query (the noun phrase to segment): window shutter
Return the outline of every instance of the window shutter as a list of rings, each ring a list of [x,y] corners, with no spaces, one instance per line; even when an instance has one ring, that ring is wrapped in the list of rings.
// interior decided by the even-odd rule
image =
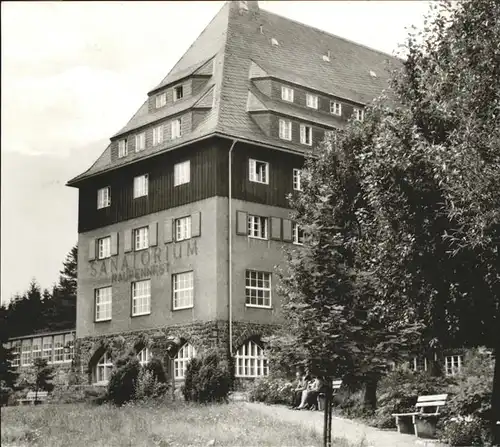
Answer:
[[[128,252],[132,251],[132,231],[130,230],[125,230],[124,233],[124,252]]]
[[[193,237],[197,237],[201,236],[201,214],[202,213],[198,212],[191,215],[191,236]]]
[[[89,255],[88,260],[90,261],[95,260],[96,256],[96,241],[93,237],[89,242]]]
[[[149,245],[150,247],[157,246],[158,223],[157,222],[153,222],[153,223],[149,225]]]
[[[111,233],[111,245],[110,250],[111,248],[111,255],[118,255],[118,233],[114,232],[115,233]]]
[[[292,240],[292,221],[289,219],[283,219],[283,240],[287,242],[291,242]]]
[[[281,240],[281,218],[273,217],[271,217],[271,239],[277,240]]]
[[[304,125],[300,125],[300,138],[301,142],[306,142],[306,129]]]
[[[172,242],[173,238],[172,235],[173,237],[173,226],[172,219],[167,219],[164,223],[164,243],[167,243]]]
[[[242,211],[237,211],[237,221],[236,234],[241,235],[247,235],[248,229],[248,215],[246,212]]]

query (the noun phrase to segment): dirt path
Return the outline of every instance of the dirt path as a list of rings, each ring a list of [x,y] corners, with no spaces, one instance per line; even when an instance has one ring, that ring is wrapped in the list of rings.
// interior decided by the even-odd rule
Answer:
[[[381,430],[352,421],[333,416],[332,423],[332,438],[344,438],[356,446],[371,447],[446,447],[435,441],[429,441],[418,439],[413,435],[401,434],[394,431]],[[304,425],[305,429],[313,428],[322,434],[323,432],[323,412],[313,411],[294,411],[280,405],[267,405],[260,403],[246,402],[246,405],[271,417],[290,422]]]

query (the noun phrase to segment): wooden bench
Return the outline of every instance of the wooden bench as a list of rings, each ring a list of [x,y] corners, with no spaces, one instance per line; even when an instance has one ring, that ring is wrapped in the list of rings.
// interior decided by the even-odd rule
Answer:
[[[426,437],[433,438],[436,434],[436,423],[439,416],[440,409],[446,404],[447,394],[437,395],[419,396],[415,406],[418,411],[410,413],[404,413],[392,414],[396,419],[397,428],[399,433],[413,433],[418,437]]]
[[[320,393],[318,394],[317,403],[317,407],[320,412],[324,409],[324,406],[326,398],[326,394],[324,393]],[[335,380],[333,381],[332,382],[332,395],[336,394],[340,388],[342,384],[342,380]]]
[[[23,405],[40,403],[46,400],[48,396],[48,392],[46,391],[38,391],[38,393],[35,393],[35,391],[29,391],[24,399],[19,399],[18,402]],[[35,399],[36,396],[36,401]]]

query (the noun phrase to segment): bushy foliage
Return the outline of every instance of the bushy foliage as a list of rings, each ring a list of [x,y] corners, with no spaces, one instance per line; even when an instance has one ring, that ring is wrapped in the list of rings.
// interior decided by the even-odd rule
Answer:
[[[490,445],[490,435],[486,424],[478,418],[467,416],[465,417],[459,416],[443,420],[439,425],[439,436],[441,440],[452,446],[481,446]]]
[[[50,395],[49,399],[51,403],[62,404],[87,403],[96,404],[100,404],[105,401],[107,390],[103,387],[87,385],[67,386],[60,385],[54,387],[54,389]]]
[[[263,402],[269,404],[289,404],[291,401],[294,385],[291,381],[283,378],[271,377],[263,377],[255,380],[250,386],[248,390],[248,397],[250,401]]]
[[[227,360],[222,360],[222,353],[214,350],[204,354],[199,358],[194,358],[188,363],[185,374],[185,382],[182,388],[182,392],[186,401],[192,401],[202,403],[227,401],[231,385],[231,374]]]
[[[147,364],[145,367],[145,370],[149,371],[152,375],[155,380],[160,383],[167,383],[167,377],[162,362],[159,358],[153,357]]]
[[[155,375],[154,371],[150,370],[145,367],[140,370],[135,386],[134,399],[137,400],[141,400],[150,398],[155,399],[164,396],[168,389],[168,385],[164,382],[160,382]]]
[[[121,405],[133,399],[135,394],[136,383],[138,378],[141,367],[137,358],[133,353],[131,353],[123,357],[117,359],[108,384],[108,389],[107,398],[116,405]]]

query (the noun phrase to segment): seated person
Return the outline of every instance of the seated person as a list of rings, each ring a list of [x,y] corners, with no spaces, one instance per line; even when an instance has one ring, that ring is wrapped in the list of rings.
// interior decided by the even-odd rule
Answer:
[[[309,376],[305,373],[298,370],[296,373],[296,386],[292,393],[292,402],[291,404],[292,408],[298,407],[301,401],[302,393],[307,387],[308,379],[309,381]]]
[[[301,403],[297,409],[305,409],[311,407],[309,406],[316,407],[317,405],[317,397],[321,388],[323,384],[320,378],[316,376],[313,376],[313,380],[309,381],[306,389],[302,391]]]

